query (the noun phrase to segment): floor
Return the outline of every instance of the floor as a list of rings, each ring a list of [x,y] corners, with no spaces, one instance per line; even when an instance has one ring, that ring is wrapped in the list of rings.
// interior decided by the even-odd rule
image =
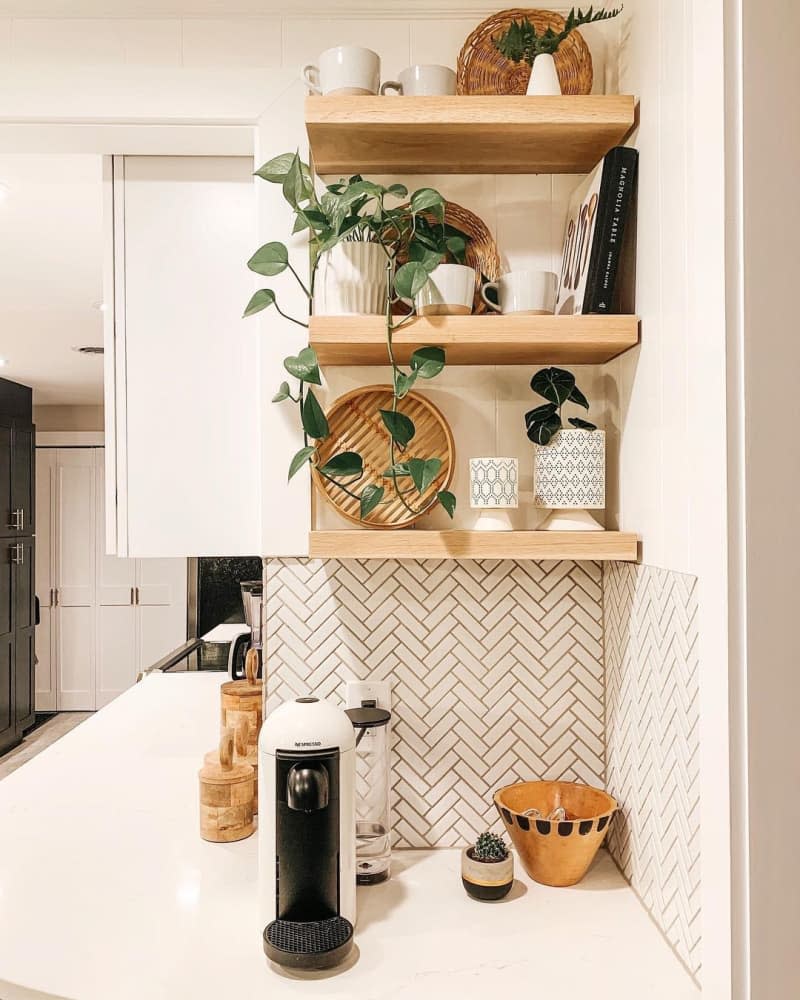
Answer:
[[[95,713],[89,712],[63,712],[56,714],[34,730],[24,738],[21,744],[0,758],[0,780],[13,772]]]

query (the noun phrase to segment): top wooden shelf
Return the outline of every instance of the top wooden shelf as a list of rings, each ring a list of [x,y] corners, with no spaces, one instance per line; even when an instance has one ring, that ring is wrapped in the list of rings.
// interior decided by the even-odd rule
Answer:
[[[381,173],[583,173],[589,171],[608,150],[622,141],[635,123],[635,98],[629,94],[549,97],[503,96],[384,97],[350,96],[314,96],[306,98],[305,119],[315,170],[321,174]]]

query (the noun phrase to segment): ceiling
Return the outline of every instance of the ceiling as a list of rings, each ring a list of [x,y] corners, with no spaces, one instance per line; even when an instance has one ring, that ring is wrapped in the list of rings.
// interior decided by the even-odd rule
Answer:
[[[0,202],[0,356],[9,362],[0,369],[0,375],[33,387],[35,405],[97,405],[103,401],[103,356],[84,356],[73,351],[74,346],[103,346],[103,315],[99,308],[102,298],[103,231],[102,222],[102,164],[100,156],[74,155],[25,155],[0,155],[0,181],[9,188],[9,196]]]

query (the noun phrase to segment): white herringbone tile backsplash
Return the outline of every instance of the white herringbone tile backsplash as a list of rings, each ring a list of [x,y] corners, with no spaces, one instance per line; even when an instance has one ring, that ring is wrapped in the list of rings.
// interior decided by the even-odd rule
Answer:
[[[271,682],[269,707],[312,690],[321,697],[342,700],[344,680],[372,677],[391,681],[393,702],[392,759],[394,835],[397,847],[451,846],[463,844],[497,821],[491,797],[495,789],[512,781],[542,778],[575,780],[604,785],[604,707],[601,567],[597,563],[485,561],[327,561],[300,559],[270,559],[267,570],[267,652]]]
[[[695,577],[649,567],[607,562],[604,573],[607,774],[608,790],[621,804],[609,833],[609,850],[650,913],[686,966],[699,979],[701,964],[700,796],[698,619]]]

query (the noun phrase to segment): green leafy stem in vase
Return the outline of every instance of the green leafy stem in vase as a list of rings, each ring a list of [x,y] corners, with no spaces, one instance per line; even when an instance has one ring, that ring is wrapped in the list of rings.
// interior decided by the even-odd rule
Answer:
[[[532,66],[536,56],[543,54],[553,55],[562,43],[574,29],[584,25],[613,18],[621,13],[622,7],[610,10],[602,9],[595,10],[591,5],[585,12],[578,8],[572,8],[566,18],[563,30],[556,32],[549,26],[539,35],[534,25],[525,17],[518,22],[513,20],[505,32],[494,37],[492,41],[496,49],[504,56],[515,63],[525,62]]]
[[[309,306],[304,320],[284,312],[272,287],[256,290],[245,310],[245,318],[272,306],[285,318],[306,329],[312,306],[320,256],[343,242],[367,242],[379,245],[385,255],[385,286],[384,309],[388,358],[392,371],[393,396],[391,409],[378,411],[390,438],[386,469],[382,478],[391,482],[405,509],[415,516],[426,513],[438,504],[453,518],[457,498],[445,489],[426,497],[441,468],[440,458],[403,457],[417,433],[413,421],[398,405],[420,379],[433,379],[445,367],[445,353],[440,347],[424,347],[413,352],[408,369],[398,366],[393,349],[393,333],[415,316],[414,297],[423,288],[434,268],[443,262],[464,263],[469,236],[445,222],[445,201],[439,191],[424,187],[410,194],[404,184],[380,185],[356,175],[327,186],[318,196],[309,168],[296,153],[283,153],[263,165],[255,174],[269,183],[279,184],[294,215],[293,235],[307,231],[311,254],[310,278],[306,283],[291,264],[287,247],[283,242],[269,242],[254,253],[247,266],[257,274],[271,278],[289,271],[300,287]],[[384,484],[358,485],[364,474],[363,456],[354,451],[340,452],[322,463],[318,445],[331,435],[328,422],[312,387],[322,385],[317,355],[308,345],[295,356],[284,358],[284,369],[298,382],[294,389],[284,380],[272,402],[290,401],[297,406],[304,443],[289,465],[289,480],[309,462],[324,479],[359,502],[360,516],[363,521],[380,505],[389,503]],[[406,316],[394,315],[399,302],[410,304]]]
[[[548,401],[525,413],[527,437],[534,443],[543,446],[549,445],[554,436],[562,429],[562,407],[568,401],[589,410],[589,403],[585,396],[577,386],[575,377],[571,372],[553,367],[542,369],[533,375],[530,385],[532,390]],[[596,425],[577,417],[571,417],[567,419],[573,428],[593,431],[597,429]]]

